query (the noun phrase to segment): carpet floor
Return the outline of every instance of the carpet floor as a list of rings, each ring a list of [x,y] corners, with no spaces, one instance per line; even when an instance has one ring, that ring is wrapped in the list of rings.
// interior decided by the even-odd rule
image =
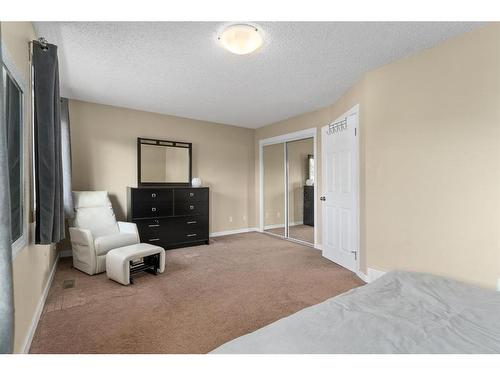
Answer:
[[[108,279],[105,274],[89,276],[71,267],[71,258],[61,259],[31,346],[30,353],[206,353],[228,341],[253,331],[288,315],[364,284],[355,274],[322,257],[320,252],[309,247],[283,240],[269,235],[254,232],[211,239],[211,244],[167,251],[165,273],[156,276],[145,273],[136,276],[134,285],[123,286]],[[71,281],[75,281],[73,287],[67,288]]]

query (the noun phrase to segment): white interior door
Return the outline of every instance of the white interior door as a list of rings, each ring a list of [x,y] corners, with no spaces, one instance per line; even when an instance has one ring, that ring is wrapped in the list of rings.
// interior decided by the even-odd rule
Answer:
[[[344,267],[354,272],[358,270],[358,165],[358,144],[357,140],[358,114],[357,110],[349,112],[336,122],[322,128],[322,160],[323,194],[321,198],[323,215],[323,256]]]

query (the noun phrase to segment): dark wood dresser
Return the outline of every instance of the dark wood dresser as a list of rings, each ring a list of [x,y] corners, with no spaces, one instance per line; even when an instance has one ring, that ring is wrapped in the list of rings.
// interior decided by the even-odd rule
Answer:
[[[137,224],[141,242],[154,244],[168,249],[209,243],[209,189],[205,187],[196,188],[186,187],[144,187],[136,188],[128,187],[128,209],[127,214],[128,220]]]
[[[305,225],[314,226],[314,186],[304,186],[303,219],[303,224]]]

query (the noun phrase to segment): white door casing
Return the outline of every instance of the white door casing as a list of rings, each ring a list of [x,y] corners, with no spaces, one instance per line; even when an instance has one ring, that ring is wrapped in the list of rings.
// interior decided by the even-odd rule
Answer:
[[[329,125],[322,127],[321,131],[322,147],[322,168],[323,194],[321,198],[323,221],[323,256],[344,267],[354,272],[359,271],[359,199],[358,136],[359,106],[355,107]]]

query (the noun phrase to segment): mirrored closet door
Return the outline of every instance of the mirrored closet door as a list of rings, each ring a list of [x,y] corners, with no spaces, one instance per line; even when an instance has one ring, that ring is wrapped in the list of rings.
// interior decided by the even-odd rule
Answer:
[[[268,233],[314,245],[314,183],[315,169],[314,150],[314,138],[311,137],[266,145],[262,147],[263,189],[263,230]]]
[[[286,235],[285,226],[286,217],[285,208],[285,151],[284,144],[280,143],[263,147],[263,160],[264,174],[263,178],[264,216],[264,231],[273,234],[284,236]]]
[[[286,142],[288,171],[287,187],[288,191],[288,237],[310,243],[314,245],[314,159],[313,155],[314,151],[313,139],[309,138],[295,141]]]

